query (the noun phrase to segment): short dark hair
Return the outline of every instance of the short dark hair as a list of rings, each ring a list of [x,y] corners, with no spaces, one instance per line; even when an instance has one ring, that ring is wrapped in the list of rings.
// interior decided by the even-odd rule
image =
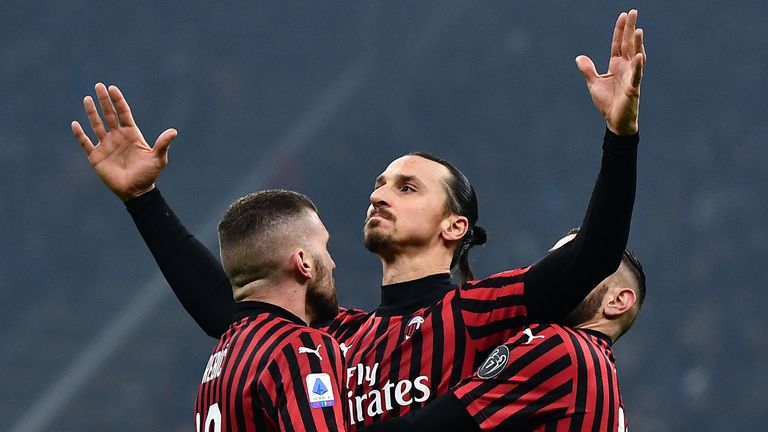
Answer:
[[[638,310],[641,308],[644,302],[646,294],[646,277],[641,263],[634,253],[630,249],[625,249],[622,258],[622,263],[629,269],[638,285]]]
[[[299,193],[286,190],[266,190],[245,195],[233,203],[224,214],[218,224],[218,234],[224,268],[233,286],[242,286],[254,280],[267,277],[275,266],[270,253],[283,239],[279,235],[284,233],[279,228],[309,211],[317,212],[317,208],[310,199]]]
[[[412,152],[407,155],[421,157],[443,165],[449,170],[450,175],[444,183],[444,187],[448,198],[446,202],[446,211],[458,215],[467,217],[469,224],[469,230],[459,242],[454,252],[450,267],[452,271],[458,264],[458,273],[461,285],[474,278],[469,262],[468,256],[470,247],[487,243],[487,232],[483,227],[476,225],[478,218],[478,205],[476,193],[470,182],[463,173],[450,163],[432,154],[424,152]]]

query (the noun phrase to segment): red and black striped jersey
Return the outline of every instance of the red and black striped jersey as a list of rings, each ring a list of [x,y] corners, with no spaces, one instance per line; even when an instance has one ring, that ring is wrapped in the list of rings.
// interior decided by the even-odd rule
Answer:
[[[493,350],[474,375],[464,381],[452,391],[483,431],[514,430],[552,432],[566,431],[625,432],[627,425],[624,416],[617,374],[609,338],[601,333],[554,325],[533,325]]]
[[[471,282],[459,288],[451,284],[449,274],[434,275],[413,281],[385,286],[382,290],[382,304],[374,313],[341,314],[339,323],[332,323],[327,327],[331,334],[348,349],[345,358],[345,381],[350,430],[355,430],[379,420],[402,415],[445,393],[463,378],[469,376],[491,349],[522,329],[527,321],[524,294],[524,281],[527,269],[518,269],[497,274],[486,279]],[[353,334],[349,328],[360,327]]]
[[[195,416],[196,431],[341,431],[345,430],[344,395],[342,378],[343,358],[338,345],[329,335],[307,326],[296,316],[278,306],[259,302],[241,302],[236,304],[236,312],[229,330],[223,334],[209,359],[202,377],[197,398]]]
[[[349,341],[354,339],[354,335],[373,313],[357,309],[340,307],[339,312],[333,320],[317,325],[313,324],[312,326],[317,329],[326,332],[333,336],[336,341],[341,341],[340,346],[343,356],[347,354],[349,347],[344,341]]]
[[[382,287],[382,302],[377,310],[369,314],[344,311],[328,328],[347,351],[344,381],[350,384],[348,405],[353,430],[378,419],[400,415],[442,394],[472,372],[493,348],[515,334],[527,322],[557,322],[575,307],[601,281],[617,269],[627,241],[635,192],[638,135],[619,137],[606,129],[602,166],[580,232],[572,242],[550,253],[530,268],[510,271],[459,287],[451,286],[448,275],[434,275],[414,281]],[[135,223],[177,297],[199,325],[211,336],[218,337],[228,328],[234,304],[228,278],[216,258],[187,231],[156,189],[126,203]]]

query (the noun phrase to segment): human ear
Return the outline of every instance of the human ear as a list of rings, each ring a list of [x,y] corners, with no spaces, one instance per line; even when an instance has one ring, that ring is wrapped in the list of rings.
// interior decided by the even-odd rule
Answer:
[[[308,279],[312,279],[313,269],[313,264],[310,260],[309,255],[302,249],[297,249],[291,256],[291,262],[292,266],[296,272],[304,278]]]
[[[469,228],[469,224],[468,219],[464,216],[452,215],[443,220],[441,235],[446,241],[458,241],[466,234]]]
[[[637,296],[633,289],[626,287],[620,287],[620,288],[612,290],[608,301],[604,308],[604,314],[608,317],[617,317],[623,314],[632,308],[636,304]]]

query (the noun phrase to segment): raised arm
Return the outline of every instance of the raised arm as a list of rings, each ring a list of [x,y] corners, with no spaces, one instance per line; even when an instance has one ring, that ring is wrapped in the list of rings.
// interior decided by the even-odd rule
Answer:
[[[116,86],[107,87],[100,83],[95,88],[106,126],[99,115],[93,99],[88,95],[83,101],[90,125],[99,142],[95,146],[77,121],[72,122],[72,131],[85,151],[92,166],[102,180],[126,205],[144,239],[168,282],[184,307],[208,335],[218,338],[229,325],[234,303],[231,288],[218,260],[196,239],[185,228],[167,205],[155,186],[155,182],[168,162],[168,150],[171,142],[178,133],[173,129],[168,129],[157,138],[153,148],[148,145],[132,116],[129,105],[120,91]]]
[[[605,117],[607,129],[604,139],[602,165],[581,229],[573,241],[549,254],[531,268],[526,278],[526,302],[529,320],[533,322],[558,322],[569,312],[601,281],[615,271],[619,264],[628,239],[636,185],[636,155],[638,140],[638,121],[640,86],[643,68],[646,60],[642,29],[636,29],[637,11],[633,10],[628,13],[622,13],[616,21],[611,47],[611,57],[607,74],[598,75],[591,59],[585,55],[577,57],[576,62],[585,79],[594,104]]]
[[[196,238],[188,231],[166,203],[158,189],[154,189],[124,203],[166,280],[183,306],[201,328],[211,337],[218,338],[226,331],[230,324],[235,305],[231,285],[218,259]]]

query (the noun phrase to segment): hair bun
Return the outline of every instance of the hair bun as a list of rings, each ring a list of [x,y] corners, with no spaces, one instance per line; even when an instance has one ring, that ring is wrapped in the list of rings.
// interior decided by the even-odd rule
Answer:
[[[487,231],[483,227],[475,225],[472,229],[472,236],[471,245],[481,245],[487,243]]]

